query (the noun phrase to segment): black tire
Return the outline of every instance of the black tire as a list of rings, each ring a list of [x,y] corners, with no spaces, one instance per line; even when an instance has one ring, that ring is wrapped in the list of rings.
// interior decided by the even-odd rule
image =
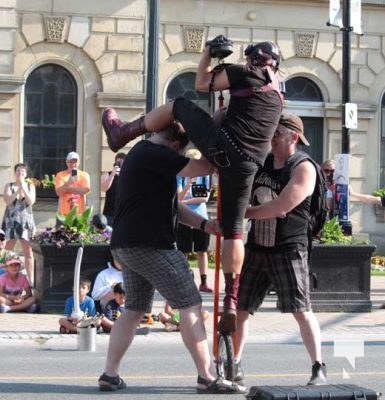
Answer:
[[[234,375],[234,354],[233,347],[234,349],[232,337],[230,333],[224,333],[218,332],[218,344],[217,367],[217,374],[222,377],[230,381],[233,381]]]

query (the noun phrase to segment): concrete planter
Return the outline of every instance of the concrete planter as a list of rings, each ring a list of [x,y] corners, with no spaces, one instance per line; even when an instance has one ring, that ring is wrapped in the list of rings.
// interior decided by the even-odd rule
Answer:
[[[370,259],[376,247],[375,245],[334,245],[316,244],[313,248],[311,259],[310,272],[316,275],[317,281],[317,287],[311,289],[311,299],[314,312],[371,312],[372,304],[370,297]]]
[[[55,188],[44,189],[40,187],[36,187],[36,198],[49,199],[58,199],[58,197],[56,193]]]
[[[53,245],[41,245],[32,241],[32,245],[35,261],[36,270],[35,275],[35,285],[39,295],[42,312],[63,312],[66,298],[73,294],[72,290],[74,277],[74,271],[77,252],[79,245],[75,244],[66,246],[60,249]],[[81,267],[80,275],[89,278],[93,283],[98,272],[106,267],[107,263],[111,258],[109,244],[96,244],[94,245],[85,245]]]

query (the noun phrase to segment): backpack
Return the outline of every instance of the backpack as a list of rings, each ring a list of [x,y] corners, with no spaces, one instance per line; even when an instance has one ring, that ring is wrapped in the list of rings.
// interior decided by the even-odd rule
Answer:
[[[317,236],[321,231],[325,222],[326,222],[328,213],[327,200],[326,194],[327,188],[324,174],[319,164],[303,151],[298,151],[289,157],[281,171],[281,181],[285,184],[289,181],[292,170],[299,164],[305,160],[310,161],[314,166],[316,170],[316,183],[311,199],[309,215],[309,227],[308,231],[309,243],[311,246],[312,238]],[[273,157],[270,153],[265,163],[273,163]]]
[[[319,164],[303,151],[298,151],[291,156],[290,156],[286,163],[281,176],[284,182],[288,182],[290,178],[291,172],[295,167],[303,161],[307,160],[311,162],[315,168],[316,172],[316,183],[311,199],[309,217],[309,240],[313,237],[317,237],[321,231],[327,219],[328,213],[327,199],[326,195],[327,189],[325,177],[323,172]]]

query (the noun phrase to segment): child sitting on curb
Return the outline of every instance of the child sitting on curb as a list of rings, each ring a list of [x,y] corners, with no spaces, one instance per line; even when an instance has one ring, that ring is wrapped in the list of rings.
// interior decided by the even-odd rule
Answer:
[[[91,281],[87,279],[80,279],[79,288],[79,309],[83,312],[85,317],[92,317],[96,315],[96,310],[94,300],[90,297],[86,295],[90,292],[91,285]],[[77,333],[77,324],[80,320],[72,316],[74,309],[74,296],[69,296],[71,297],[67,298],[64,311],[65,317],[59,319],[60,333]],[[102,321],[98,321],[97,326],[100,326],[101,322]]]
[[[125,289],[124,291],[121,281],[113,286],[113,294],[114,298],[109,301],[106,305],[104,309],[104,316],[102,320],[102,328],[105,333],[109,333],[114,324],[114,323],[124,310],[125,294]]]
[[[29,281],[25,275],[20,272],[21,262],[19,255],[13,251],[8,251],[5,258],[5,264],[6,272],[0,276],[0,313],[15,312],[28,312],[32,313],[37,311],[37,298],[32,293]]]
[[[167,332],[180,331],[180,319],[179,310],[175,310],[169,305],[167,301],[165,303],[165,308],[163,312],[159,313],[159,318],[160,322],[164,324],[165,329]],[[208,318],[210,314],[207,310],[202,310],[203,321],[204,320],[205,322]]]

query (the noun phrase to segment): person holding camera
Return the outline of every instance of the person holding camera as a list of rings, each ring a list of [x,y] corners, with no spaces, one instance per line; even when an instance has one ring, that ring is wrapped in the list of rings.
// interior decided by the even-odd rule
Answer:
[[[117,194],[118,181],[121,165],[126,155],[123,151],[116,154],[112,170],[107,173],[104,173],[101,178],[101,191],[106,193],[104,206],[103,209],[103,214],[106,216],[109,227],[113,225],[113,219]]]
[[[106,109],[103,113],[102,122],[110,149],[116,151],[137,137],[147,132],[156,132],[169,125],[174,120],[178,120],[183,126],[188,137],[207,159],[218,169],[219,175],[222,215],[221,226],[224,237],[222,255],[222,264],[225,280],[225,292],[223,312],[219,325],[220,332],[231,332],[236,330],[236,311],[239,283],[239,276],[244,256],[243,235],[244,214],[248,204],[254,175],[263,164],[270,147],[270,142],[277,127],[282,109],[283,100],[277,75],[281,56],[280,48],[274,42],[263,42],[247,46],[244,52],[246,59],[245,64],[225,64],[220,62],[215,68],[211,66],[212,57],[222,59],[232,53],[232,43],[221,34],[211,41],[207,42],[198,67],[195,84],[196,89],[203,92],[230,90],[230,100],[226,111],[223,115],[219,125],[214,119],[193,102],[181,97],[151,111],[147,114],[129,123],[122,123],[114,109]]]
[[[86,194],[90,192],[90,178],[88,173],[78,169],[80,157],[78,153],[72,151],[67,154],[66,161],[67,169],[64,170],[57,173],[55,177],[55,191],[59,198],[58,207],[58,213],[64,215],[68,215],[72,208],[77,207],[79,214],[84,212],[86,205]],[[57,220],[57,225],[60,224]]]
[[[321,168],[325,176],[325,180],[327,188],[327,194],[326,192],[328,211],[328,216],[331,220],[334,216],[334,211],[335,183],[335,160],[329,159],[322,163]]]
[[[207,284],[208,260],[208,256],[207,252],[210,240],[210,235],[202,230],[182,224],[178,224],[177,235],[177,248],[187,256],[194,250],[197,255],[197,261],[200,274],[201,283],[198,289],[202,292],[210,293],[214,292]],[[193,178],[177,176],[177,182],[178,200],[205,219],[208,219],[206,203],[207,203],[210,195],[210,175]],[[196,149],[190,149],[185,154],[186,157],[194,159],[201,159],[201,153]]]

